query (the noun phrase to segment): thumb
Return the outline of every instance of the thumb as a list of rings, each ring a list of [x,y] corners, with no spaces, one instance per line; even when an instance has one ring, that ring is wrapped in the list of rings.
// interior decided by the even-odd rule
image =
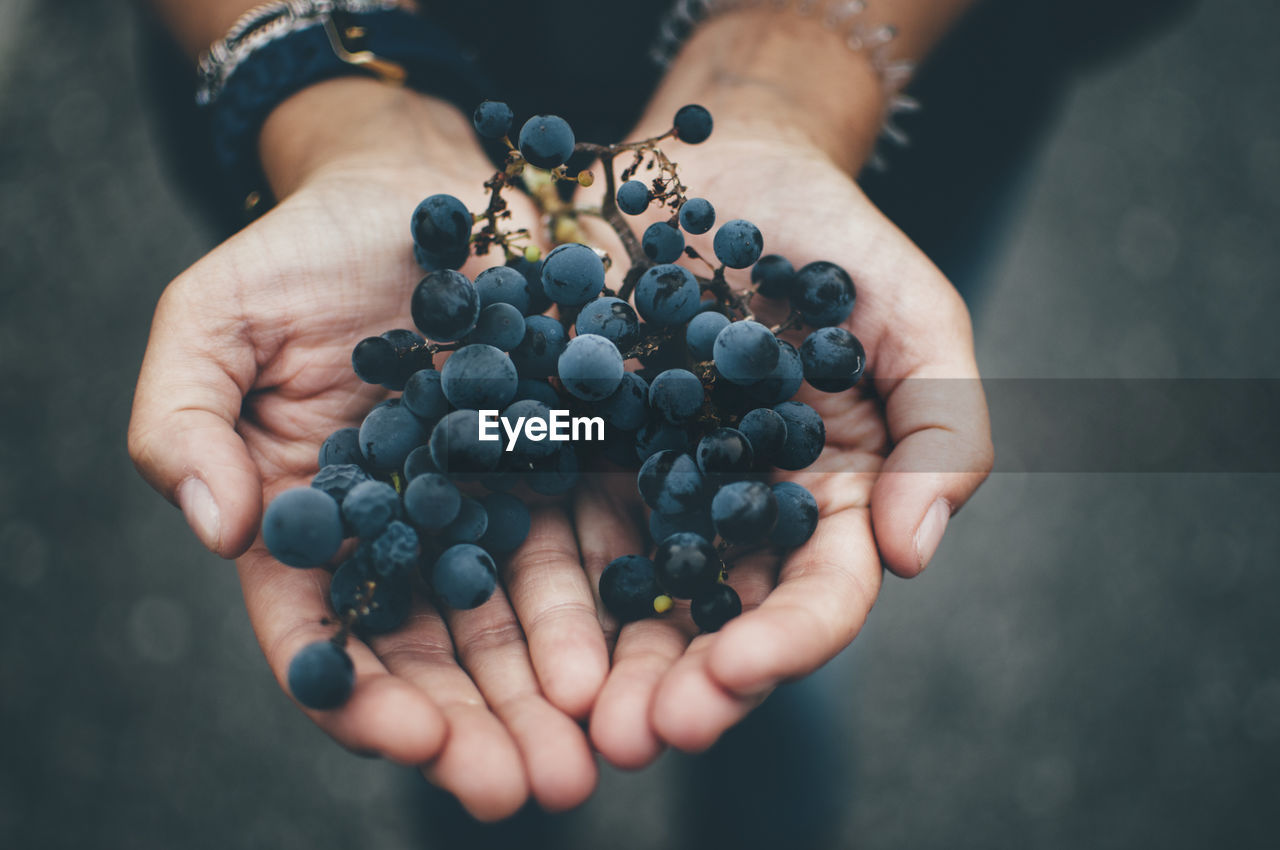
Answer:
[[[227,559],[243,553],[255,537],[261,514],[261,476],[235,426],[244,396],[253,383],[257,371],[252,346],[244,336],[243,324],[228,318],[221,322],[193,300],[181,278],[169,287],[158,303],[135,395],[128,435],[128,449],[135,466],[152,487],[181,508],[189,524],[206,548]]]

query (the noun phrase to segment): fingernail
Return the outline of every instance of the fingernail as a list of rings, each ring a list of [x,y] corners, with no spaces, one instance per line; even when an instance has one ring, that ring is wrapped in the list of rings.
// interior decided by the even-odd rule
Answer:
[[[182,482],[177,491],[177,499],[187,521],[205,546],[212,551],[217,552],[220,535],[220,511],[207,485],[198,478],[192,477]]]
[[[941,541],[951,514],[951,507],[944,498],[939,497],[933,503],[916,531],[914,542],[919,570],[923,570],[932,559]]]

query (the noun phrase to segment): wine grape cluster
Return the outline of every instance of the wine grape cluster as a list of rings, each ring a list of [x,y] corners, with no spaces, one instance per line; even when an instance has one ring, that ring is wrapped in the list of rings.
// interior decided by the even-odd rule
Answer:
[[[683,598],[697,627],[712,632],[741,612],[741,600],[725,578],[736,557],[765,545],[786,550],[802,545],[816,529],[819,508],[811,492],[791,481],[769,484],[771,470],[800,470],[814,463],[825,446],[825,424],[813,407],[792,399],[804,381],[827,394],[850,390],[862,376],[866,358],[860,342],[841,326],[854,308],[855,285],[843,268],[824,261],[795,268],[785,257],[764,253],[764,237],[754,224],[740,218],[719,223],[712,202],[689,194],[659,143],[672,138],[695,145],[711,136],[712,117],[701,105],[684,106],[666,134],[642,141],[608,146],[578,143],[569,124],[557,116],[534,115],[511,142],[512,112],[504,103],[486,101],[473,114],[478,135],[506,145],[506,163],[487,184],[489,206],[475,214],[454,196],[434,195],[421,202],[411,216],[413,254],[426,273],[412,293],[408,311],[417,330],[396,329],[357,342],[350,359],[359,379],[400,394],[373,407],[358,428],[341,429],[324,440],[312,484],[284,491],[270,503],[263,518],[264,543],[275,558],[292,567],[324,567],[340,560],[329,584],[337,634],[302,648],[290,665],[287,681],[297,701],[316,710],[338,707],[350,695],[355,675],[345,645],[349,634],[382,634],[398,628],[408,616],[415,592],[427,593],[437,606],[465,610],[484,604],[498,584],[498,562],[519,548],[530,530],[529,494],[561,497],[577,487],[583,468],[635,469],[636,487],[649,513],[650,551],[621,555],[605,568],[598,586],[603,603],[620,622],[664,614]],[[601,207],[569,215],[597,215],[615,230],[631,262],[616,293],[606,283],[612,257],[581,241],[566,241],[542,256],[526,230],[510,229],[505,192],[594,182],[590,171],[571,174],[566,163],[577,151],[598,158],[607,182]],[[543,439],[562,409],[604,422],[603,439],[595,443]],[[484,410],[526,426],[497,441],[480,438]],[[789,302],[790,317],[770,328],[752,312],[755,298]],[[470,279],[459,271],[469,257],[495,251],[505,260]],[[711,259],[686,244],[686,237],[713,231]],[[734,291],[726,281],[726,269],[750,270],[750,287]],[[779,335],[802,326],[812,329],[798,349]],[[627,217],[660,212],[638,236]],[[630,158],[615,184],[616,158]]]

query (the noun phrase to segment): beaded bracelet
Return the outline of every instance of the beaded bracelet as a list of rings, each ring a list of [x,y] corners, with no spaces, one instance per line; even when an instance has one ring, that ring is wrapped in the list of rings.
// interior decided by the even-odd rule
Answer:
[[[841,34],[847,47],[854,52],[866,54],[880,82],[886,107],[879,135],[896,145],[905,146],[909,141],[907,134],[896,122],[897,115],[919,111],[920,105],[916,99],[902,92],[916,66],[912,62],[890,57],[889,48],[897,33],[893,26],[869,24],[863,17],[867,7],[866,0],[677,0],[661,22],[658,36],[651,50],[651,58],[661,68],[666,69],[698,25],[720,14],[749,8],[766,8],[781,12],[789,7],[802,16],[821,16],[824,28]],[[885,161],[881,151],[876,151],[866,166],[876,170],[885,169]]]

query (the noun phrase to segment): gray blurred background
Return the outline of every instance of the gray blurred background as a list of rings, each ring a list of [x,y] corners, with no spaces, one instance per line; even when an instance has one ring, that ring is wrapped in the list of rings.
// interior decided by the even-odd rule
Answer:
[[[141,85],[137,23],[119,3],[0,0],[0,617],[0,848],[438,847],[406,771],[349,755],[332,744],[280,695],[251,636],[232,567],[203,552],[172,509],[133,473],[123,438],[153,303],[166,282],[215,243],[164,172]],[[837,802],[840,847],[1274,847],[1280,845],[1280,570],[1280,477],[1263,474],[1084,474],[1010,471],[995,475],[953,525],[932,569],[914,583],[889,580],[864,635],[820,680],[833,754],[853,775],[826,788]],[[1024,203],[1008,227],[977,319],[979,360],[986,377],[1280,377],[1275,321],[1280,309],[1280,54],[1274,48],[1280,6],[1219,0],[1080,78],[1021,187]],[[565,847],[646,846],[671,838],[679,789],[696,762],[673,755],[636,776],[608,772],[582,812],[558,823]]]

